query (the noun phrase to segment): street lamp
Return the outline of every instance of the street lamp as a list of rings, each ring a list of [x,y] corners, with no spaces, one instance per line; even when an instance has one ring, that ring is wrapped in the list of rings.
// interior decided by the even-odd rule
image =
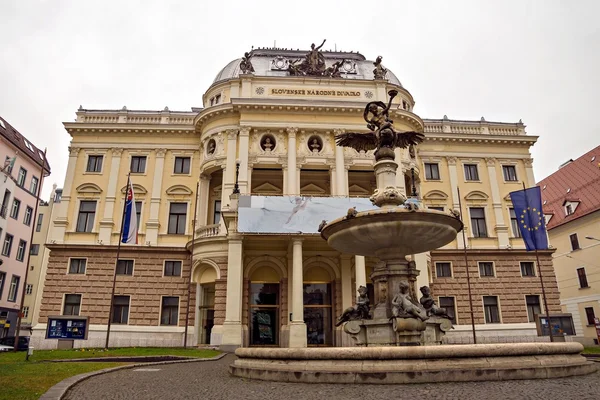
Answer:
[[[585,238],[589,240],[593,240],[598,241],[600,242],[600,239],[590,236],[586,236]]]

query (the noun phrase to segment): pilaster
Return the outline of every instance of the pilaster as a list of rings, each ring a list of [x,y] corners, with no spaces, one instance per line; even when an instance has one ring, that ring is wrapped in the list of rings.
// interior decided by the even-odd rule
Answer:
[[[300,347],[307,347],[307,330],[304,321],[303,296],[303,271],[302,248],[302,239],[295,237],[292,241],[292,273],[293,277],[292,300],[292,320],[290,324],[289,343],[289,348]]]
[[[233,348],[242,346],[243,342],[243,333],[241,319],[242,315],[243,279],[243,262],[242,253],[243,247],[241,238],[229,239],[228,250],[227,281],[226,312],[223,327],[222,347]]]
[[[222,209],[227,209],[228,207],[230,196],[232,194],[235,181],[236,160],[237,144],[237,136],[238,134],[236,130],[227,130],[227,152],[226,165],[223,174],[223,178],[221,198],[221,205]]]
[[[296,135],[299,128],[287,128],[288,140],[288,146],[287,169],[287,181],[285,185],[285,190],[284,194],[288,195],[292,195],[299,194],[297,188],[297,182],[296,154],[297,150],[296,145]]]
[[[207,225],[208,219],[209,190],[210,186],[211,177],[201,173],[200,178],[199,198],[197,210],[198,220],[198,225],[201,226]]]
[[[152,192],[150,202],[150,215],[147,223],[146,224],[146,242],[151,245],[157,245],[158,243],[159,218],[161,198],[162,184],[165,157],[167,149],[160,148],[155,150],[155,167],[153,177]]]
[[[526,187],[532,187],[536,185],[533,168],[533,159],[531,158],[525,158],[527,159],[523,159],[524,164],[527,178]]]
[[[452,209],[456,210],[460,210],[461,216],[464,223],[467,224],[465,210],[461,210],[460,206],[458,190],[458,184],[457,161],[456,157],[451,156],[446,158],[448,165],[449,171],[449,175],[451,187],[452,203]],[[465,245],[462,234],[457,235],[457,240],[458,248],[464,248]]]
[[[347,255],[341,255],[340,258],[341,269],[342,287],[342,311],[352,306],[352,293],[353,289],[352,285],[351,266],[351,256]]]
[[[336,190],[335,194],[341,196],[348,196],[348,188],[344,174],[345,173],[344,162],[344,148],[340,146],[335,146],[335,184]],[[334,134],[336,135],[344,133],[344,130],[340,129],[335,129]]]
[[[490,182],[492,198],[492,203],[495,219],[495,231],[498,238],[498,244],[499,248],[506,248],[509,244],[509,240],[508,227],[505,223],[502,207],[502,201],[499,190],[496,167],[496,158],[485,158]]]
[[[106,171],[109,175],[109,179],[107,188],[107,192],[105,200],[105,207],[103,217],[100,221],[99,235],[99,239],[102,243],[109,244],[111,243],[111,235],[115,225],[113,216],[116,199],[117,187],[119,175],[121,158],[123,150],[122,148],[112,148],[112,156],[110,170]]]
[[[246,194],[250,193],[249,182],[249,168],[248,164],[249,154],[249,134],[252,128],[244,126],[240,127],[239,136],[239,145],[238,158],[240,163],[239,178],[239,184],[240,190],[242,194]]]
[[[56,243],[63,243],[67,227],[69,223],[67,215],[69,207],[72,189],[72,185],[74,178],[77,159],[81,149],[77,147],[69,147],[69,156],[63,191],[63,195],[60,203],[56,205],[57,209],[54,224],[51,224],[52,233],[50,239]]]

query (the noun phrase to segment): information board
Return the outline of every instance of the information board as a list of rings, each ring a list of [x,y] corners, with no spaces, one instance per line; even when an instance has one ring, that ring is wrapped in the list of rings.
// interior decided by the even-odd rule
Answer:
[[[547,315],[537,315],[536,323],[538,332],[538,336],[549,336],[549,325],[548,321],[550,318],[550,325],[552,329],[553,336],[573,336],[576,334],[572,316],[573,315],[565,313],[566,314],[552,314],[549,319]]]
[[[78,316],[57,316],[53,317],[49,317],[47,325],[46,338],[51,339],[84,340],[87,340],[88,332],[88,317]]]

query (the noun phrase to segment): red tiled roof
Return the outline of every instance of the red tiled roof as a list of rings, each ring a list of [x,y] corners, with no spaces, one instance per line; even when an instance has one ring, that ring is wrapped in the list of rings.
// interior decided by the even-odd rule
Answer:
[[[547,227],[549,230],[594,212],[600,209],[600,146],[598,146],[541,181],[536,186],[540,186],[544,203],[543,208],[545,213],[555,212]],[[564,206],[565,201],[579,202],[573,214],[567,216]]]
[[[18,153],[17,157],[22,157],[25,155],[30,159],[41,167],[44,165],[44,169],[47,173],[46,176],[50,174],[50,165],[42,150],[41,150],[28,140],[3,118],[0,116],[0,135],[2,136],[18,148]],[[28,142],[32,149],[27,148],[26,142],[27,144]],[[0,161],[4,163],[4,160]]]

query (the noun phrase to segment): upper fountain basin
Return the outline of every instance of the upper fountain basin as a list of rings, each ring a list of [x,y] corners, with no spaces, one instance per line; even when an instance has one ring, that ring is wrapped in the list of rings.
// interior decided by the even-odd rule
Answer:
[[[377,257],[383,260],[400,258],[410,254],[417,254],[439,248],[453,241],[464,226],[460,220],[444,212],[433,210],[421,210],[411,211],[402,207],[379,209],[360,212],[353,218],[342,217],[330,222],[322,229],[321,236],[327,241],[329,246],[343,253],[348,254]]]

